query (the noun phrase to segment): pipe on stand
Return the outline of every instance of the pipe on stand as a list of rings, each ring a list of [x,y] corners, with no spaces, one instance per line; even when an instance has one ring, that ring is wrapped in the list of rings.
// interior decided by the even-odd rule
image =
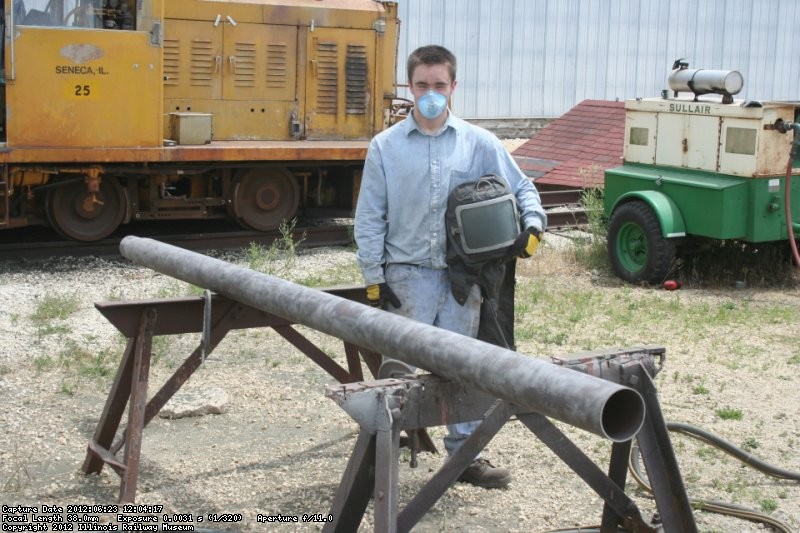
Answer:
[[[496,397],[617,442],[627,441],[637,433],[643,424],[645,409],[641,395],[633,389],[496,346],[287,281],[150,239],[128,236],[120,242],[121,254],[133,262],[200,287],[209,289],[229,298],[426,370],[438,376],[472,386]]]

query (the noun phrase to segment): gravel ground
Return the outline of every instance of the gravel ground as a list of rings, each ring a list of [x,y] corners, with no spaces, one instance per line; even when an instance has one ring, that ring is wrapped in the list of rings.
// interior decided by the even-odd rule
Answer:
[[[144,431],[137,504],[163,505],[162,514],[241,514],[243,521],[231,524],[205,522],[200,526],[241,531],[315,531],[321,524],[258,524],[256,515],[326,514],[355,440],[358,426],[323,394],[324,386],[334,381],[271,331],[248,330],[231,333],[183,389],[197,393],[222,390],[228,399],[223,414],[173,419],[156,418]],[[89,258],[0,265],[0,402],[0,502],[4,505],[114,504],[118,495],[119,478],[106,467],[100,475],[84,476],[80,470],[88,441],[98,420],[125,342],[92,306],[97,301],[181,296],[198,292],[168,277],[122,261]],[[756,330],[711,327],[703,338],[686,338],[665,323],[662,332],[638,332],[635,324],[608,337],[621,345],[648,343],[667,345],[667,366],[657,379],[662,405],[668,419],[700,425],[739,445],[748,439],[757,444],[756,455],[782,467],[800,472],[797,370],[800,314]],[[450,488],[414,531],[541,531],[599,523],[602,501],[520,424],[509,423],[490,444],[484,455],[513,471],[516,479],[508,490],[489,491],[462,484]],[[800,483],[771,479],[689,439],[675,438],[677,454],[690,493],[755,508],[766,505],[773,515],[796,530],[800,528]],[[685,301],[714,306],[722,302],[746,300],[750,306],[800,306],[800,289],[773,291],[713,291],[685,288],[677,294],[626,286],[606,277],[558,263],[555,238],[549,238],[550,247],[520,268],[519,286],[547,279],[548,287],[569,287],[621,298],[621,302]],[[276,274],[301,280],[332,279],[335,284],[359,283],[350,248],[326,248],[303,251],[289,264],[276,267]],[[166,378],[198,343],[198,335],[156,339],[150,390]],[[410,469],[405,454],[400,465],[400,502],[407,502],[444,460],[440,455],[420,454],[418,468]],[[762,531],[760,525],[697,511],[696,518],[701,531]],[[578,352],[585,348],[534,337],[520,340],[520,352],[545,356]],[[610,443],[578,430],[561,426],[605,470]],[[753,345],[761,363],[735,365],[725,351],[741,344]],[[590,317],[574,321],[570,327],[606,339],[603,324]],[[745,414],[741,421],[719,420],[707,404],[736,407]],[[647,518],[655,511],[653,502],[630,482],[627,488]],[[319,345],[342,360],[338,342],[309,331]],[[700,376],[711,393],[701,396],[691,394],[692,384],[678,376]],[[247,265],[245,254],[227,254],[221,258]],[[62,308],[61,317],[45,313],[46,304]],[[360,530],[372,530],[371,506]],[[432,428],[435,443],[440,444],[443,430]]]

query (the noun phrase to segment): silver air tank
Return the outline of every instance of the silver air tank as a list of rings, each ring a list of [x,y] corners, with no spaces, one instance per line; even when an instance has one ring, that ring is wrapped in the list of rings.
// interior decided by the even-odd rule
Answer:
[[[723,103],[732,103],[732,96],[740,92],[743,87],[743,78],[740,72],[733,70],[719,70],[697,69],[680,68],[672,71],[668,78],[669,88],[676,93],[681,92],[693,92],[696,96],[711,93],[723,95]]]

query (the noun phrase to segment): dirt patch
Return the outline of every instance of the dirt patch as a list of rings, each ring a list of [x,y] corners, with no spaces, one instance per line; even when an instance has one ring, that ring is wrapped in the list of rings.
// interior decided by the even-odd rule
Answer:
[[[321,523],[258,524],[256,515],[326,515],[357,436],[357,425],[322,392],[332,379],[272,331],[248,330],[231,333],[186,385],[186,390],[222,389],[229,398],[223,413],[174,420],[157,418],[145,429],[137,504],[164,506],[159,515],[192,514],[195,525],[214,529],[252,531],[315,531]],[[519,314],[524,323],[535,320],[540,334],[520,338],[520,352],[537,356],[564,355],[590,348],[648,342],[667,346],[667,365],[656,382],[667,419],[699,425],[739,445],[750,443],[752,454],[784,468],[800,472],[797,375],[800,365],[797,337],[800,315],[777,314],[754,329],[728,321],[682,332],[665,313],[662,328],[643,331],[634,318],[651,306],[695,305],[724,311],[729,301],[751,306],[800,308],[800,291],[702,291],[685,287],[679,294],[627,286],[594,273],[571,268],[551,269],[547,253],[520,268],[520,292],[528,304]],[[115,298],[131,299],[196,294],[193,289],[150,271],[121,262],[84,259],[39,264],[2,266],[0,342],[0,499],[3,505],[41,505],[115,504],[120,478],[106,467],[100,475],[86,476],[79,470],[106,398],[124,341],[93,307],[94,302]],[[414,531],[541,531],[599,523],[603,502],[519,422],[507,423],[484,453],[494,462],[512,470],[516,479],[508,490],[489,491],[462,484],[450,488]],[[766,511],[796,529],[800,527],[800,483],[769,478],[700,443],[676,435],[673,441],[687,488],[692,496],[728,501]],[[557,286],[607,299],[603,306],[631,313],[630,326],[614,330],[597,317],[566,314],[563,327],[547,298],[559,294]],[[157,341],[150,388],[151,394],[199,343],[199,335],[189,335]],[[352,270],[352,250],[342,248],[302,252],[296,267],[305,276]],[[442,464],[444,457],[421,453],[418,468],[411,469],[404,453],[400,465],[400,501],[403,506]],[[558,424],[591,457],[605,470],[611,444],[601,438]],[[695,517],[701,531],[762,531],[760,525],[697,511]],[[65,319],[32,320],[42,301],[55,295],[77,299],[77,310]],[[630,481],[626,489],[649,519],[656,509],[653,502]],[[320,347],[344,364],[344,356],[338,341],[309,331]],[[740,420],[724,419],[713,414],[723,408],[741,412]],[[242,519],[231,523],[207,521],[214,513]],[[371,505],[359,530],[373,530]],[[441,446],[442,428],[430,429],[435,442]],[[115,515],[91,512],[108,521]]]

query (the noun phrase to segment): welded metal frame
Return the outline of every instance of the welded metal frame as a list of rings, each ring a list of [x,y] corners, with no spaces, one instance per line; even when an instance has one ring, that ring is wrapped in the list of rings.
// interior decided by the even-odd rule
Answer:
[[[360,424],[360,433],[329,512],[334,518],[322,528],[326,532],[356,532],[362,520],[370,497],[374,496],[374,531],[403,532],[410,531],[505,424],[514,419],[521,422],[599,495],[604,501],[600,532],[615,533],[621,528],[635,533],[676,532],[697,532],[692,511],[668,435],[652,379],[663,362],[664,348],[647,346],[575,354],[575,358],[553,360],[557,364],[612,381],[629,385],[646,396],[646,418],[638,437],[640,450],[656,496],[658,518],[647,524],[636,504],[624,491],[631,440],[613,443],[607,475],[545,416],[492,397],[479,390],[430,375],[328,386],[328,395]],[[481,425],[401,510],[398,506],[397,493],[399,456],[396,439],[399,432],[480,419]]]
[[[571,359],[542,360],[375,309],[358,302],[296,284],[149,239],[128,236],[119,244],[122,255],[141,265],[225,296],[231,307],[223,318],[234,317],[236,328],[301,324],[372,352],[394,358],[431,372],[436,378],[409,376],[409,382],[373,383],[358,382],[334,388],[333,397],[358,423],[362,430],[334,502],[335,522],[326,523],[327,531],[356,531],[372,493],[375,498],[376,531],[410,530],[512,416],[516,416],[594,489],[604,500],[604,533],[617,531],[619,525],[643,532],[660,531],[695,532],[696,528],[651,379],[663,364],[664,348],[648,346],[574,354]],[[131,454],[136,454],[142,426],[162,407],[163,389],[145,407],[142,400],[148,369],[141,359],[149,356],[149,341],[160,332],[157,306],[145,302],[127,313],[129,335],[136,335],[129,345],[107,404],[115,414],[128,396],[138,413],[124,436],[126,468],[121,498],[133,493],[136,476],[127,472]],[[426,427],[480,419],[480,426],[398,515],[398,492],[400,431],[423,432]],[[654,489],[661,522],[654,527],[645,523],[635,505],[624,493],[625,476],[620,457],[640,430],[640,450]],[[620,445],[614,452],[607,476],[548,420],[547,416],[607,438]],[[90,471],[91,461],[113,460],[122,443],[104,448],[120,419],[104,413],[93,448],[90,443],[85,471]],[[190,331],[202,331],[204,298],[195,298],[197,308]],[[199,358],[220,339],[205,339],[189,359]],[[250,327],[238,321],[247,309],[259,320]],[[293,329],[282,329],[285,338],[294,339]],[[220,322],[212,319],[211,337]]]
[[[94,434],[88,445],[82,469],[86,474],[99,473],[107,463],[121,478],[119,503],[135,502],[143,430],[172,397],[186,382],[230,331],[258,327],[271,327],[335,379],[343,383],[363,380],[362,359],[373,376],[377,374],[381,359],[378,354],[344,341],[347,369],[340,365],[296,330],[290,321],[218,295],[212,295],[209,315],[206,310],[205,298],[199,297],[172,298],[137,301],[98,302],[95,307],[128,339],[116,375]],[[153,336],[203,332],[206,320],[210,323],[208,335],[148,401],[147,396]],[[348,299],[365,302],[365,291],[363,286],[327,291]],[[426,432],[421,430],[413,435],[421,450],[436,452],[436,447]],[[123,415],[128,405],[128,421],[120,436],[115,440]],[[124,446],[123,457],[116,455]]]

